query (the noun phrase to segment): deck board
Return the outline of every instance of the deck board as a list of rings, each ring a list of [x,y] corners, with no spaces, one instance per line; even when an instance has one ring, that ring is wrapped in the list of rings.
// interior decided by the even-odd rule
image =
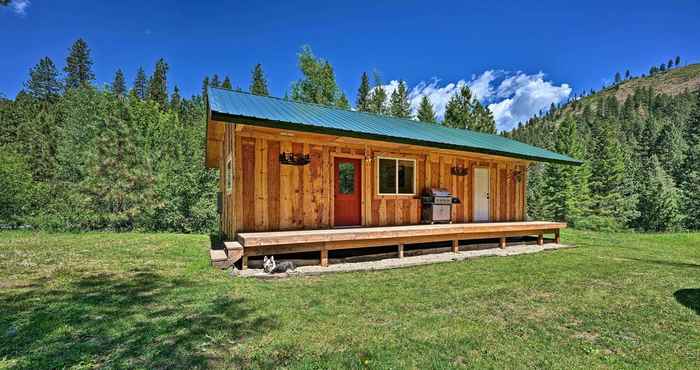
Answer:
[[[431,236],[446,236],[453,235],[457,238],[463,238],[469,234],[488,235],[511,235],[530,231],[540,233],[544,231],[552,231],[566,228],[566,223],[539,221],[529,221],[527,222],[503,222],[418,225],[375,227],[311,230],[282,231],[266,232],[251,232],[239,233],[237,237],[239,242],[245,247],[256,247],[290,245],[297,245],[311,243],[325,243],[370,240],[378,241],[384,239],[414,238],[419,239]]]

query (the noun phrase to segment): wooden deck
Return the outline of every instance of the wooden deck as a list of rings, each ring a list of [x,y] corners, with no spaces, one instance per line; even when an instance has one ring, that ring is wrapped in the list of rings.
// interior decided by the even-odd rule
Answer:
[[[316,251],[320,252],[320,261],[323,266],[328,265],[328,251],[333,250],[397,245],[399,257],[405,244],[452,241],[454,251],[458,250],[459,240],[490,239],[499,238],[501,249],[506,247],[507,237],[516,237],[534,235],[538,237],[538,244],[543,244],[543,234],[554,234],[555,243],[559,243],[559,230],[568,226],[564,223],[537,221],[528,222],[504,222],[418,225],[379,227],[366,227],[335,229],[238,233],[237,240],[243,248],[243,268],[247,267],[248,256],[254,256]]]

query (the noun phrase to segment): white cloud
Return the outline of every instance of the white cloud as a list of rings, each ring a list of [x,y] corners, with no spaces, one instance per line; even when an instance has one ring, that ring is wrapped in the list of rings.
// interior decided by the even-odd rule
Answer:
[[[571,93],[571,87],[565,83],[558,86],[549,81],[545,81],[543,72],[532,75],[528,75],[522,72],[517,72],[516,74],[505,79],[498,85],[496,96],[497,100],[487,106],[493,114],[499,130],[510,130],[519,122],[524,122],[539,112],[548,110],[552,103],[558,104],[566,101]]]
[[[10,5],[15,13],[21,15],[25,15],[26,13],[26,9],[31,5],[31,1],[29,0],[14,0],[10,2]]]
[[[444,116],[445,108],[451,96],[458,92],[465,84],[469,86],[474,97],[487,106],[493,114],[498,130],[508,130],[514,127],[519,122],[525,121],[542,110],[547,110],[552,103],[558,104],[567,100],[571,92],[569,84],[554,85],[551,81],[545,81],[545,76],[542,72],[530,75],[522,72],[511,72],[495,70],[488,70],[477,76],[473,75],[470,80],[462,79],[442,85],[437,78],[427,81],[422,81],[409,90],[409,100],[415,114],[423,96],[427,96],[433,105],[439,118]],[[393,80],[383,86],[388,96],[397,88],[399,81]]]

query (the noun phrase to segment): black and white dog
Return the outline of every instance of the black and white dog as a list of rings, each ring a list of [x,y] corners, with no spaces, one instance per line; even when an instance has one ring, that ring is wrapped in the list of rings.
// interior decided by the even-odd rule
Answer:
[[[267,273],[283,273],[291,271],[294,271],[295,267],[291,261],[283,261],[278,264],[275,261],[273,256],[269,258],[266,256],[264,257],[263,270]]]

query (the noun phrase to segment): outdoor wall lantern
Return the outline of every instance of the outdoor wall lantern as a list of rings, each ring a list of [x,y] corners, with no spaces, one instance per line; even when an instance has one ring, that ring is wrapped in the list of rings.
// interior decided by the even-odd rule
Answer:
[[[309,154],[299,154],[283,152],[279,156],[279,160],[281,164],[290,165],[295,165],[302,166],[310,163],[310,158]]]
[[[469,170],[463,166],[461,165],[457,165],[459,166],[453,166],[451,169],[451,174],[457,176],[464,176],[468,175]]]

